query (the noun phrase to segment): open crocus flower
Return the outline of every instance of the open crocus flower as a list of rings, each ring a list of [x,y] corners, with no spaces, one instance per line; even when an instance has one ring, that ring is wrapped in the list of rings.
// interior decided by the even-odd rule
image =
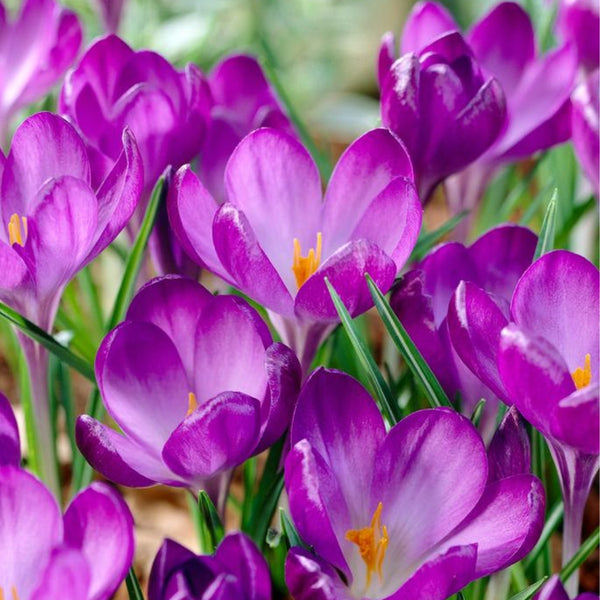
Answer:
[[[535,234],[526,228],[514,225],[503,225],[489,231],[468,247],[456,242],[443,244],[434,249],[415,269],[405,274],[392,292],[390,304],[450,398],[454,399],[459,394],[463,413],[469,417],[480,399],[486,399],[486,404],[480,424],[483,437],[488,442],[494,429],[498,403],[498,396],[469,370],[456,353],[449,338],[447,324],[448,306],[453,293],[462,280],[471,282],[488,291],[497,301],[508,319],[510,301],[516,283],[533,259],[537,240]]]
[[[558,575],[553,575],[544,586],[540,592],[534,597],[534,600],[570,600],[569,596],[563,586]],[[598,594],[588,593],[583,593],[576,596],[572,596],[573,600],[599,600]]]
[[[299,399],[291,427],[292,448],[285,462],[285,483],[294,522],[303,541],[314,549],[315,554],[293,548],[286,564],[286,581],[295,600],[385,599],[402,600],[443,600],[472,581],[520,560],[533,546],[542,529],[545,499],[541,482],[529,473],[488,480],[488,461],[483,441],[469,420],[449,409],[420,410],[403,419],[387,433],[376,404],[360,384],[344,373],[319,369],[307,380]],[[344,574],[346,584],[333,568]]]
[[[150,51],[134,51],[116,35],[109,35],[95,42],[84,54],[75,68],[68,73],[59,98],[59,110],[73,122],[81,133],[90,154],[92,165],[92,180],[97,183],[103,180],[119,156],[121,133],[126,126],[132,130],[138,143],[144,164],[144,197],[148,197],[158,178],[169,164],[175,168],[195,158],[206,130],[206,121],[210,104],[205,78],[196,66],[188,64],[183,72],[178,71],[160,55]]]
[[[68,597],[80,600],[108,600],[124,578],[132,562],[134,548],[132,516],[122,498],[107,485],[96,482],[75,496],[62,516],[55,498],[40,481],[17,466],[20,462],[19,437],[14,415],[6,398],[0,394],[0,556],[0,599],[5,600],[63,600],[68,589]]]
[[[198,556],[186,548],[169,539],[164,541],[154,561],[150,575],[148,591],[148,600],[219,600],[223,599],[250,600],[271,600],[271,584],[268,566],[264,558],[251,540],[242,533],[231,533],[224,538],[212,556]]]
[[[323,199],[320,177],[315,164],[303,146],[289,135],[275,129],[263,128],[248,135],[236,148],[226,168],[225,179],[228,201],[220,206],[188,167],[183,167],[176,175],[169,191],[169,213],[172,226],[188,255],[269,309],[273,323],[285,342],[295,350],[306,371],[320,342],[339,320],[325,283],[327,277],[353,316],[371,307],[372,301],[364,276],[368,272],[382,291],[386,292],[414,246],[421,225],[422,211],[412,180],[412,168],[404,148],[391,133],[382,129],[370,131],[354,142],[340,158]]]
[[[406,23],[401,45],[402,56],[396,60],[395,37],[390,33],[384,37],[379,58],[379,82],[381,90],[381,112],[383,124],[400,137],[406,146],[413,164],[421,202],[427,202],[438,183],[450,175],[464,169],[490,147],[497,137],[504,123],[505,115],[505,100],[499,84],[494,78],[483,73],[472,51],[463,38],[450,23],[441,31],[428,29],[428,18],[429,4],[418,4]]]
[[[300,378],[298,362],[290,349],[272,340],[265,323],[244,300],[231,296],[213,296],[198,283],[182,277],[166,276],[150,282],[136,295],[123,322],[104,339],[96,359],[96,374],[105,407],[122,430],[123,435],[87,416],[78,418],[76,430],[78,446],[94,468],[116,483],[136,487],[157,483],[207,490],[222,508],[228,481],[227,477],[216,478],[273,444],[287,428],[298,391]]]
[[[579,62],[588,73],[600,67],[600,7],[597,0],[559,0],[556,22],[556,29],[560,38],[575,45],[578,55]]]
[[[37,101],[47,94],[63,75],[76,57],[80,47],[82,38],[81,26],[75,14],[63,8],[54,0],[24,0],[19,13],[13,21],[7,13],[3,3],[0,3],[0,99],[0,127],[1,143],[5,142],[10,119],[20,108]]]
[[[599,441],[599,348],[598,325],[600,319],[599,298],[599,274],[597,268],[583,257],[567,251],[555,251],[541,257],[526,270],[516,286],[511,303],[510,322],[489,296],[472,283],[461,283],[452,300],[448,316],[449,329],[453,345],[467,366],[505,401],[516,406],[522,415],[546,437],[561,479],[565,508],[563,544],[563,561],[567,562],[579,546],[584,506],[595,474],[598,469]],[[569,583],[571,594],[575,584],[573,578]],[[577,325],[572,324],[575,314]]]

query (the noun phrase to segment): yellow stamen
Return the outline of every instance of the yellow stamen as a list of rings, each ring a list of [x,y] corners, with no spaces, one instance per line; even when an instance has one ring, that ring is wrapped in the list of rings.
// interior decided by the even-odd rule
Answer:
[[[302,256],[301,246],[299,240],[295,237],[293,242],[294,248],[292,271],[293,271],[296,279],[297,287],[300,288],[313,273],[318,269],[321,260],[322,242],[322,234],[318,231],[317,236],[316,251],[312,247],[309,251],[307,256]]]
[[[591,357],[589,353],[586,353],[584,361],[584,368],[579,367],[571,374],[574,382],[577,389],[581,389],[586,387],[590,384],[592,375],[591,370]]]
[[[19,600],[18,594],[15,585],[11,586],[11,594],[12,600]],[[0,600],[5,600],[4,592],[2,587],[0,587]]]
[[[189,392],[188,395],[188,410],[186,414],[186,417],[190,415],[198,406],[198,403],[195,395],[193,392]]]
[[[382,504],[380,501],[373,515],[370,526],[357,530],[348,530],[345,536],[347,540],[357,545],[361,557],[365,563],[367,570],[366,587],[369,588],[373,573],[376,572],[381,582],[382,579],[382,567],[389,541],[388,532],[386,526],[381,525]]]
[[[28,229],[26,216],[19,219],[19,217],[15,212],[11,217],[8,224],[9,240],[11,246],[16,243],[24,247],[27,237]],[[21,221],[22,223],[22,229],[21,226]]]

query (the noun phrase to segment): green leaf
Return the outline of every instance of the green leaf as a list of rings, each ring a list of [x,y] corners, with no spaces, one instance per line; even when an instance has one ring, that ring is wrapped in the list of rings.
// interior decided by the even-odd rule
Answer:
[[[524,590],[511,597],[510,600],[530,600],[543,585],[547,581],[548,577],[544,577],[535,583],[531,585]]]
[[[144,596],[138,579],[132,566],[127,574],[126,581],[126,585],[128,593],[129,600],[144,600]]]
[[[298,547],[309,548],[301,539],[294,525],[284,509],[282,508],[280,511],[280,520],[283,533],[287,541],[289,547]]]
[[[366,279],[376,307],[388,332],[426,396],[432,406],[437,407],[444,406],[453,407],[435,376],[397,317],[381,292],[367,273]]]
[[[473,410],[471,417],[471,421],[475,427],[478,427],[480,422],[481,416],[486,403],[486,399],[481,398]]]
[[[569,579],[571,575],[575,573],[580,566],[593,551],[597,548],[600,543],[600,531],[598,527],[583,543],[575,554],[563,568],[560,573],[560,577],[563,582],[565,582]]]
[[[212,554],[220,543],[224,536],[224,528],[219,515],[211,499],[205,491],[200,491],[198,502],[199,509],[211,548],[208,553]]]
[[[79,356],[75,354],[66,347],[61,344],[52,336],[24,317],[16,311],[0,301],[0,316],[13,324],[29,337],[40,344],[60,360],[73,368],[93,383],[95,383],[95,377],[93,365],[92,365]]]
[[[359,358],[362,366],[365,370],[369,380],[374,389],[382,412],[387,421],[392,425],[398,422],[398,416],[393,409],[395,403],[390,389],[377,366],[373,357],[362,338],[360,336],[349,313],[332,285],[326,277],[325,282],[331,296],[332,300],[356,354]]]
[[[555,188],[546,210],[542,224],[534,256],[534,260],[536,260],[546,253],[550,251],[554,248],[556,221],[556,212],[558,196],[558,190]]]
[[[464,210],[448,220],[438,228],[430,232],[423,233],[420,235],[411,255],[409,262],[416,262],[421,260],[430,251],[432,247],[440,241],[443,237],[449,233],[469,214],[469,210]]]

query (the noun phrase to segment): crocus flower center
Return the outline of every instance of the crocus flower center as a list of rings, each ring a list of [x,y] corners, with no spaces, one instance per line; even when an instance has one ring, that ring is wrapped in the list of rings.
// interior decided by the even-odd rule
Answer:
[[[27,237],[28,227],[27,225],[27,217],[19,217],[15,212],[11,217],[8,224],[9,241],[11,246],[16,243],[24,247]],[[2,600],[1,596],[0,600]]]
[[[388,532],[386,526],[381,524],[382,503],[380,501],[373,515],[370,526],[355,530],[348,530],[345,535],[346,539],[357,545],[361,557],[365,563],[367,569],[366,582],[367,590],[370,585],[373,573],[376,572],[380,580],[382,579],[382,567],[389,540]]]
[[[189,392],[188,395],[188,410],[186,414],[186,417],[190,415],[198,406],[198,403],[195,395],[193,392]],[[0,600],[2,600],[1,597]]]
[[[318,269],[321,260],[322,242],[322,234],[318,231],[317,236],[316,249],[310,248],[307,256],[303,256],[300,243],[298,239],[294,237],[294,249],[292,270],[295,276],[298,289],[302,286],[311,275]]]
[[[0,587],[0,600],[19,600],[18,594],[15,585],[11,586],[11,596],[9,597],[5,597],[4,592],[2,587]]]
[[[586,387],[590,384],[592,375],[591,370],[591,357],[589,353],[586,353],[584,361],[584,368],[579,367],[572,373],[572,377],[574,382],[577,389],[581,389]]]

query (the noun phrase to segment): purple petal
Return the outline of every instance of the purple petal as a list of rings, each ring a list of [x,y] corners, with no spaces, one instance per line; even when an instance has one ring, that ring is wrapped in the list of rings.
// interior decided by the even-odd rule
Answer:
[[[180,423],[166,442],[163,451],[163,458],[168,467],[183,477],[197,481],[207,479],[221,472],[239,465],[251,456],[257,444],[260,430],[260,404],[256,399],[241,393],[225,392],[203,403]]]
[[[599,34],[600,20],[600,8],[595,0],[565,0],[559,3],[556,24],[556,29],[560,37],[575,44],[577,48],[578,59],[584,68],[589,71],[597,68],[600,64],[600,38]]]
[[[448,313],[448,325],[451,339],[453,346],[460,357],[470,370],[478,377],[500,398],[504,398],[506,394],[498,373],[497,356],[501,330],[508,322],[498,307],[485,292],[472,283],[462,281],[457,288],[450,303]]]
[[[52,495],[41,482],[25,471],[12,466],[0,467],[0,543],[2,550],[2,559],[0,563],[0,588],[9,592],[14,585],[20,597],[28,599],[50,559],[52,549],[62,541],[63,524],[58,505]]]
[[[385,81],[396,58],[396,40],[394,34],[391,32],[387,32],[382,38],[378,58],[378,63],[377,67],[378,71],[378,83],[380,90],[383,89]]]
[[[302,286],[298,291],[295,302],[295,312],[297,316],[311,320],[337,321],[339,318],[325,282],[327,277],[351,315],[355,316],[365,311],[374,304],[366,282],[365,274],[369,274],[380,290],[385,294],[392,284],[397,271],[396,263],[375,244],[367,240],[362,239],[349,242],[334,253],[320,267]]]
[[[94,483],[78,494],[71,502],[64,515],[64,539],[67,546],[81,550],[88,562],[91,577],[89,595],[89,600],[101,600],[113,594],[131,566],[134,550],[133,527],[133,519],[127,506],[121,497],[108,484]]]
[[[516,287],[511,306],[512,319],[523,329],[533,335],[544,337],[558,350],[565,360],[570,372],[583,366],[586,353],[591,354],[592,380],[598,382],[598,371],[595,367],[600,364],[598,323],[600,319],[599,297],[600,279],[598,269],[586,259],[574,253],[559,250],[546,254],[539,259],[526,271]]]
[[[568,595],[565,590],[558,575],[553,575],[543,587],[541,591],[535,596],[534,600],[570,600]],[[581,599],[581,596],[577,596],[577,600]]]
[[[315,245],[322,205],[321,183],[316,165],[304,147],[294,137],[274,129],[265,128],[255,131],[242,140],[230,158],[225,174],[228,200],[238,211],[243,212],[251,227],[261,248],[290,290],[295,289],[296,285],[291,267],[293,255],[293,240],[297,237],[304,252]],[[274,228],[271,223],[278,223]],[[223,262],[222,254],[218,251]]]
[[[9,465],[17,467],[20,466],[21,457],[19,432],[18,431],[16,419],[10,404],[5,395],[0,393],[0,466],[5,466]]]
[[[535,59],[535,39],[533,27],[529,16],[526,11],[514,2],[502,2],[495,7],[472,28],[467,39],[479,62],[487,72],[498,79],[505,93],[509,96],[514,93],[529,62]],[[505,34],[506,30],[511,32],[510,44],[508,43]]]
[[[53,550],[50,561],[41,578],[41,583],[29,598],[33,600],[64,600],[66,589],[72,598],[85,599],[90,598],[90,570],[87,560],[80,551],[65,547],[60,547]],[[22,593],[19,588],[18,593]]]
[[[405,24],[402,36],[401,51],[402,54],[409,52],[419,53],[435,39],[448,32],[458,30],[458,26],[449,12],[440,5],[434,2],[418,2],[412,10]]]
[[[541,532],[544,523],[545,495],[543,485],[536,477],[529,475],[516,475],[488,484],[478,505],[473,511],[443,543],[441,548],[448,548],[458,545],[477,544],[477,562],[473,580],[500,570],[524,557],[533,547]]]
[[[419,568],[397,592],[388,597],[389,600],[444,600],[461,589],[476,578],[475,573],[475,567],[477,552],[477,544],[450,547],[446,552],[427,562]]]
[[[488,451],[489,469],[489,483],[514,475],[531,473],[531,452],[529,439],[525,425],[515,406],[512,406],[507,412],[491,440]]]

